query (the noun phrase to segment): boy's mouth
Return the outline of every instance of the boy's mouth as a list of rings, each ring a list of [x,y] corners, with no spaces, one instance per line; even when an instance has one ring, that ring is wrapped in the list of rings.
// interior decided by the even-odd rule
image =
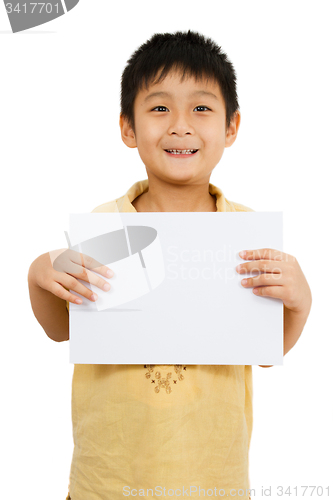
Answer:
[[[172,149],[165,149],[166,152],[170,154],[177,155],[189,155],[194,154],[199,150],[197,149],[188,149],[184,150]]]

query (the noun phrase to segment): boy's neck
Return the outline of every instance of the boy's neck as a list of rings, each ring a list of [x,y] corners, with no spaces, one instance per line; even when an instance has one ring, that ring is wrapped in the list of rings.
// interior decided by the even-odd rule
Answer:
[[[149,186],[148,191],[142,194],[132,201],[132,204],[138,212],[217,212],[216,201],[216,197],[209,193],[209,182],[203,182],[202,184],[190,185],[183,185],[169,184],[159,181],[149,179]]]

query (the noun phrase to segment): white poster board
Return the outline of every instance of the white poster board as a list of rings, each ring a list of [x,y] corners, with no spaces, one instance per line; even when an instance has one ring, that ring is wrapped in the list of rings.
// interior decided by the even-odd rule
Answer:
[[[236,272],[236,265],[246,262],[237,254],[242,250],[266,248],[282,250],[282,212],[216,212],[142,213],[99,213],[70,215],[69,236],[72,249],[94,258],[114,271],[114,276],[109,279],[103,277],[112,287],[107,293],[88,282],[81,282],[99,296],[95,303],[81,296],[83,302],[79,305],[70,303],[70,362],[77,364],[168,364],[233,365],[283,364],[283,304],[281,300],[253,295],[252,288],[244,288],[240,283],[243,278],[257,275],[258,271],[243,275]]]

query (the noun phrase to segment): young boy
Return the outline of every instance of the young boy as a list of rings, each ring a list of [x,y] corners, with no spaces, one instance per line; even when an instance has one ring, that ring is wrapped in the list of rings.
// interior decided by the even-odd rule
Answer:
[[[72,406],[74,449],[70,475],[69,500],[117,500],[127,496],[189,496],[196,498],[207,496],[250,498],[249,468],[248,457],[252,428],[252,366],[148,365],[74,365]],[[156,34],[132,55],[122,75],[120,127],[123,142],[130,148],[136,147],[146,168],[148,179],[135,183],[124,196],[96,208],[92,212],[230,212],[253,211],[243,205],[227,200],[220,189],[209,183],[211,173],[221,158],[225,147],[232,146],[241,123],[236,90],[236,78],[233,66],[215,43],[199,34],[189,31],[170,34]],[[68,315],[64,302],[81,302],[80,295],[94,300],[89,289],[78,282],[77,277],[103,289],[108,270],[104,265],[94,269],[100,276],[91,272],[92,264],[76,256],[54,269],[49,254],[43,254],[33,262],[29,271],[29,286],[33,311],[49,337],[57,341],[69,340]],[[239,273],[259,269],[263,274],[248,279],[244,287],[263,295],[281,299],[284,304],[284,353],[288,352],[298,340],[308,317],[312,300],[309,286],[296,259],[276,249],[254,249],[241,256],[246,260]],[[167,341],[160,337],[157,329],[156,342]]]

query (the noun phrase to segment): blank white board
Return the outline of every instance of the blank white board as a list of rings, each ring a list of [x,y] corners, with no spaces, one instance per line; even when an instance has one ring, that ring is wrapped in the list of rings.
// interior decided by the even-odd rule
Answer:
[[[114,271],[114,278],[102,278],[111,284],[111,290],[106,292],[85,281],[80,281],[99,296],[95,303],[81,296],[84,302],[80,305],[70,303],[70,362],[77,364],[190,364],[214,365],[218,364],[253,365],[263,364],[283,365],[283,304],[281,300],[268,297],[255,296],[250,288],[244,288],[240,283],[242,279],[260,274],[256,270],[246,275],[237,273],[235,267],[245,261],[237,254],[242,250],[270,248],[282,251],[282,212],[201,212],[70,214],[69,232],[72,249],[94,258]]]

